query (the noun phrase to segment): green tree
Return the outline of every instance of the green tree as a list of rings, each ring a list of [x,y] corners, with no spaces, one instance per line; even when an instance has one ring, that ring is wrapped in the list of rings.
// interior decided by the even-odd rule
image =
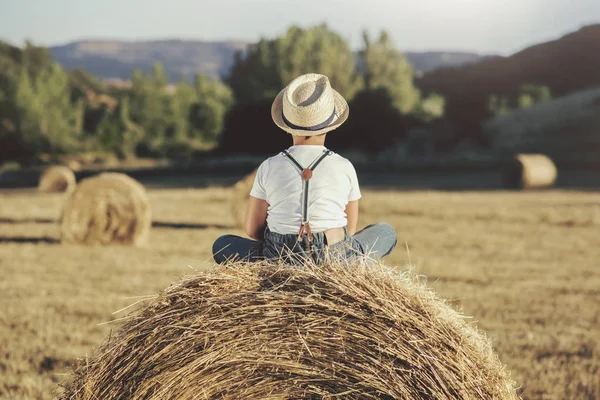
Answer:
[[[70,87],[72,92],[71,97],[73,101],[82,100],[86,100],[88,91],[91,91],[97,94],[105,91],[104,85],[98,80],[82,69],[74,69],[68,74]]]
[[[193,105],[191,115],[191,124],[196,127],[201,136],[202,140],[208,143],[215,143],[224,126],[224,120],[227,109],[222,103],[213,98],[203,98]]]
[[[488,100],[488,110],[491,115],[495,117],[503,115],[509,113],[511,110],[511,106],[508,97],[504,96],[495,95],[491,95]]]
[[[161,64],[156,63],[151,74],[145,74],[137,69],[132,76],[132,86],[129,93],[130,101],[129,113],[133,122],[142,128],[145,134],[143,142],[145,147],[151,152],[159,151],[168,136],[170,120],[169,115],[172,108],[170,104],[171,100],[171,96],[167,94],[167,84],[168,82]]]
[[[230,75],[227,81],[233,90],[237,101],[243,103],[259,102],[266,99],[273,99],[281,89],[297,76],[311,72],[324,74],[328,76],[334,88],[350,101],[362,86],[361,80],[355,69],[355,57],[347,42],[340,36],[328,28],[325,23],[308,29],[303,29],[293,25],[285,34],[272,40],[262,39],[257,44],[250,46],[245,56],[237,55]]]
[[[219,80],[211,79],[202,74],[197,74],[194,84],[195,91],[198,98],[211,97],[223,104],[227,108],[231,107],[234,101],[234,97],[231,88]]]
[[[526,93],[523,93],[519,95],[518,100],[518,108],[528,108],[534,105],[535,104],[535,100],[534,99],[531,95]]]
[[[43,72],[56,66],[48,49],[33,45],[30,41],[26,41],[25,45],[20,54],[20,65],[30,73],[31,78],[37,76]]]
[[[18,48],[12,46],[7,43],[0,41],[0,134],[5,133],[4,121],[10,121],[11,125],[15,123],[16,117],[15,101],[14,100],[22,68],[20,61],[22,57],[22,51]]]
[[[195,137],[201,139],[205,142],[210,143],[215,143],[224,126],[224,120],[227,112],[233,104],[233,94],[230,88],[218,80],[212,80],[201,74],[197,74],[194,84],[194,88],[197,100],[192,106],[190,112],[190,122],[192,126]]]
[[[142,155],[163,155],[178,157],[189,153],[191,147],[202,147],[209,143],[215,143],[223,128],[223,121],[226,113],[233,101],[232,91],[220,81],[209,79],[200,73],[191,86],[185,79],[181,79],[174,88],[167,86],[167,79],[160,64],[156,64],[151,74],[145,74],[140,71],[135,72],[132,79],[132,87],[127,95],[130,99],[130,114],[132,122],[140,126],[145,135],[139,148]]]
[[[426,97],[421,100],[416,108],[413,112],[413,115],[418,119],[425,122],[432,122],[443,117],[445,112],[445,98],[438,94],[433,93]]]
[[[115,112],[110,112],[105,109],[105,115],[98,128],[97,138],[100,144],[104,150],[112,152],[122,158],[128,158],[134,156],[137,146],[144,137],[143,129],[138,125],[131,121],[129,113],[129,100],[126,96],[120,102]]]
[[[363,37],[364,47],[361,52],[360,63],[360,67],[362,70],[366,90],[383,89],[387,90],[395,108],[403,114],[408,114],[414,111],[418,108],[420,101],[420,93],[414,84],[414,72],[412,67],[404,55],[394,47],[392,40],[386,31],[381,31],[379,37],[375,42],[371,41],[367,32],[363,32]]]
[[[510,97],[506,96],[492,95],[488,101],[488,111],[494,116],[498,116],[506,114],[518,109],[528,108],[534,105],[548,101],[552,99],[550,88],[545,86],[530,84],[525,84],[520,86],[518,93]]]
[[[43,141],[40,132],[40,114],[42,110],[35,92],[36,92],[27,69],[22,69],[18,81],[15,96],[15,103],[17,115],[16,127],[24,143],[27,143],[30,148],[37,152],[41,151],[43,147]]]
[[[20,74],[15,97],[15,102],[18,115],[17,129],[25,143],[37,152],[48,152],[63,153],[76,149],[80,140],[82,128],[83,104],[73,105],[70,100],[70,89],[68,76],[58,65],[54,64],[42,71],[32,80],[28,71],[24,67]]]
[[[173,140],[180,143],[187,141],[189,138],[193,137],[192,127],[190,121],[190,115],[192,106],[196,100],[196,95],[194,89],[188,82],[183,79],[181,79],[176,86],[168,104],[170,107],[169,113],[170,123],[170,131],[168,136]]]
[[[0,41],[0,158],[28,160],[37,153],[54,151],[63,152],[76,148],[82,124],[82,104],[78,102],[72,103],[70,99],[70,88],[66,73],[54,63],[48,51],[41,47],[37,47],[27,42],[23,50]]]
[[[550,88],[546,86],[529,84],[525,84],[520,87],[520,89],[517,103],[519,108],[525,108],[530,107],[536,104],[545,102],[551,100],[552,96],[551,93]]]

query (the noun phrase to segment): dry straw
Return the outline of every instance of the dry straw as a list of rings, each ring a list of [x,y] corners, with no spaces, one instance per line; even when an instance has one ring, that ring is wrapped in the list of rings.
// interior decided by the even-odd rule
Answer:
[[[341,399],[518,399],[507,372],[494,353],[487,339],[426,287],[407,274],[401,274],[381,266],[343,265],[330,264],[318,267],[307,265],[301,268],[264,264],[234,264],[188,278],[166,289],[145,308],[129,317],[119,331],[112,335],[90,359],[83,360],[62,395],[63,399]]]
[[[505,185],[510,188],[523,189],[537,189],[550,187],[554,185],[557,177],[557,170],[555,165],[549,157],[541,154],[518,154],[508,161],[505,166],[504,173]]]
[[[104,173],[93,177],[85,179],[80,183],[64,204],[60,221],[62,239],[65,241],[93,245],[123,244],[140,245],[146,241],[151,225],[151,210],[143,185],[126,175],[117,173]]]
[[[46,193],[59,193],[72,191],[76,185],[76,178],[74,172],[66,166],[51,166],[43,172],[40,178],[38,186],[38,191]]]
[[[235,184],[233,188],[233,194],[231,204],[231,212],[236,226],[240,229],[244,229],[247,204],[248,198],[253,185],[257,170],[253,171]]]

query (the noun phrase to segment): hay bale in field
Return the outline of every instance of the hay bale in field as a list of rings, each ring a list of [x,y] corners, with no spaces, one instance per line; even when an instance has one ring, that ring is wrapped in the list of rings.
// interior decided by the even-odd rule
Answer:
[[[76,185],[76,178],[74,172],[66,166],[52,166],[46,169],[41,175],[38,186],[38,190],[45,193],[59,193],[72,191]]]
[[[88,359],[83,360],[69,383],[64,386],[63,399],[287,399],[351,398],[359,399],[518,399],[508,374],[493,352],[488,340],[426,287],[407,274],[399,274],[382,266],[344,265],[305,266],[301,268],[264,264],[239,265],[234,264],[185,279],[167,289],[142,310],[134,314]]]
[[[64,204],[60,220],[62,241],[93,245],[124,244],[141,245],[146,241],[151,227],[151,211],[145,190],[141,184],[126,175],[118,173],[102,173],[102,174],[82,180],[75,190],[69,197]]]
[[[257,170],[255,170],[236,183],[233,188],[233,194],[231,202],[231,212],[237,228],[244,229],[247,204],[248,198],[256,176]]]
[[[82,165],[80,161],[75,159],[71,159],[66,162],[66,166],[73,171],[81,171],[82,169]]]
[[[557,171],[556,167],[550,158],[541,154],[518,154],[509,160],[504,167],[504,180],[505,184],[508,188],[521,189],[532,189],[545,188],[553,186],[557,177]]]

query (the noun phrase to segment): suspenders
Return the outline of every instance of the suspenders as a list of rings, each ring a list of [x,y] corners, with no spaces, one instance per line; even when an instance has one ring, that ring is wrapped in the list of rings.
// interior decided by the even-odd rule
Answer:
[[[309,185],[313,172],[316,168],[325,158],[334,153],[326,148],[306,169],[286,150],[285,150],[280,154],[289,161],[299,173],[303,181],[301,204],[302,221],[298,237],[298,242],[302,241],[306,237],[308,240],[308,247],[310,247],[312,240],[312,232],[310,227],[308,211],[309,189]]]

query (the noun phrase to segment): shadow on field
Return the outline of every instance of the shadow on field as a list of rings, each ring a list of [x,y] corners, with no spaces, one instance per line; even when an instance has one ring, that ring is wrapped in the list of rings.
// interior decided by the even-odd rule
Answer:
[[[504,186],[502,172],[493,170],[473,171],[381,171],[375,172],[356,168],[361,188],[367,189],[405,191],[426,190],[449,191],[502,191],[508,189]],[[155,189],[194,188],[199,189],[213,187],[230,187],[246,176],[242,174],[226,173],[216,174],[209,175],[205,174],[200,175],[172,177],[164,176],[142,176],[138,180],[147,187]],[[588,191],[596,191],[600,190],[599,172],[595,171],[559,170],[558,177],[555,188],[560,189]]]
[[[153,221],[152,227],[157,228],[187,229],[207,229],[211,228],[218,229],[226,229],[234,227],[230,225],[216,224],[185,223],[175,223],[159,221]],[[11,224],[25,224],[29,223],[42,224],[54,224],[59,222],[53,219],[35,218],[24,218],[18,219],[12,218],[0,217],[0,223]],[[0,242],[5,241],[7,238],[0,237]]]
[[[456,191],[496,191],[505,190],[502,173],[499,169],[469,170],[428,170],[418,169],[377,170],[356,166],[360,187],[381,190],[411,191],[420,190]],[[144,185],[147,189],[169,189],[190,188],[201,189],[213,187],[231,187],[253,170],[253,166],[248,168],[202,171],[196,171],[187,169],[159,168],[139,170],[123,171]],[[600,172],[591,170],[569,170],[559,169],[557,182],[554,188],[561,189],[592,191],[600,191]],[[0,175],[0,189],[6,189],[8,194],[12,190],[16,190],[20,193],[31,190],[32,195],[39,179],[39,172],[30,179],[25,179],[20,175],[13,177]],[[93,171],[85,171],[85,175],[78,174],[78,179],[93,175]]]
[[[39,218],[25,218],[19,219],[0,217],[0,223],[13,224],[23,224],[27,223],[46,224],[50,224],[57,223],[57,221],[53,219]]]
[[[184,229],[210,229],[208,228],[222,229],[233,228],[229,225],[213,224],[207,224],[185,223],[173,223],[167,222],[153,221],[152,226],[154,228],[161,228]]]
[[[0,236],[0,244],[9,243],[17,243],[21,244],[25,243],[40,244],[60,244],[60,240],[55,238],[46,236],[40,237],[24,237],[20,236],[10,237]]]

